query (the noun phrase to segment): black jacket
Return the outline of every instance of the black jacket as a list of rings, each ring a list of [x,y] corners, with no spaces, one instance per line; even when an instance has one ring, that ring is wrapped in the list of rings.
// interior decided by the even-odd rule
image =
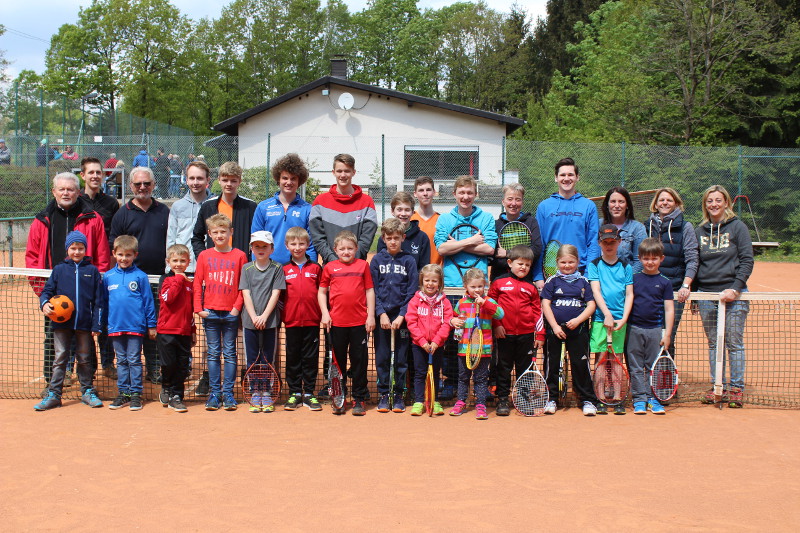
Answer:
[[[250,257],[249,245],[251,225],[257,205],[254,201],[238,195],[233,203],[233,232],[232,243],[234,248],[238,248]],[[204,250],[214,246],[208,234],[205,222],[207,218],[219,212],[218,205],[222,199],[222,195],[208,198],[201,206],[194,228],[191,244],[196,257]]]

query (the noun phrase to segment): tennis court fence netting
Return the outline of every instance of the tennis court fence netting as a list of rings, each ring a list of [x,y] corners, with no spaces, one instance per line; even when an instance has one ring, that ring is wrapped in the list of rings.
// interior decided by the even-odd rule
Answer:
[[[775,408],[800,408],[800,308],[800,293],[753,293],[740,295],[749,305],[744,332],[746,359],[744,400],[747,406],[759,406]],[[0,398],[37,399],[47,385],[44,369],[45,328],[48,321],[39,310],[39,299],[30,286],[30,276],[47,277],[50,271],[15,268],[0,268],[0,304],[2,308],[0,328],[4,333],[4,339],[0,346]],[[711,387],[711,365],[716,364],[715,355],[709,356],[709,345],[700,315],[695,312],[697,299],[712,300],[716,309],[719,295],[708,293],[692,293],[693,302],[687,303],[678,331],[675,358],[681,376],[678,394],[672,405],[699,405],[699,401]],[[453,403],[458,373],[454,343],[451,339],[445,346],[443,374],[437,388],[444,404]],[[198,324],[198,341],[193,350],[192,372],[186,382],[186,399],[201,401],[206,398],[196,394],[197,385],[206,367],[203,328]],[[95,385],[101,398],[108,400],[116,396],[116,382],[97,371]],[[282,329],[278,336],[276,367],[283,380],[282,397],[286,398],[284,337]],[[319,372],[315,390],[324,392],[327,363],[323,335],[320,331]],[[376,377],[374,349],[370,341],[368,375],[371,402],[376,400]],[[144,398],[148,400],[157,400],[160,385],[145,382]],[[77,400],[81,394],[78,382],[64,389],[63,398]],[[245,361],[240,336],[238,346],[239,377],[244,371]],[[447,289],[448,297],[454,304],[462,294],[460,289]],[[409,384],[406,394],[407,403],[413,402],[413,385]],[[156,291],[158,277],[150,276],[151,286]],[[575,406],[577,399],[570,392],[567,400]],[[241,391],[237,377],[237,397],[241,398]]]

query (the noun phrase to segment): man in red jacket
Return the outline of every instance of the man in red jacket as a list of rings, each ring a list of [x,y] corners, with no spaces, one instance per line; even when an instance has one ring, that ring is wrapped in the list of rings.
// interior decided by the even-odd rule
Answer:
[[[110,252],[102,218],[87,201],[81,198],[79,180],[74,173],[64,172],[54,176],[52,192],[54,197],[41,212],[37,214],[30,228],[26,247],[25,260],[26,268],[37,269],[51,269],[66,258],[65,244],[67,234],[74,230],[81,231],[87,238],[86,255],[102,274],[109,269]],[[45,319],[44,362],[44,375],[48,384],[52,373],[52,367],[54,354],[53,337],[49,319]],[[30,283],[38,298],[47,280],[43,277],[29,277]]]

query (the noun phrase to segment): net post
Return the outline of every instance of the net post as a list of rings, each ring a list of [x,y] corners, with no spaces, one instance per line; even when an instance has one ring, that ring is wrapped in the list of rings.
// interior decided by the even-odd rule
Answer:
[[[715,378],[714,387],[714,394],[716,403],[722,408],[723,386],[723,367],[725,351],[725,332],[726,310],[726,303],[720,299],[718,302],[717,321],[716,344]]]

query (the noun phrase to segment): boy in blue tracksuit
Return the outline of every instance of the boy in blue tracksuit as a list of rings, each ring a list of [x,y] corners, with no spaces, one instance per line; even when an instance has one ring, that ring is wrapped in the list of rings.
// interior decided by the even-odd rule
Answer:
[[[65,295],[73,302],[74,308],[71,318],[64,322],[53,322],[53,328],[55,357],[47,396],[33,407],[36,411],[42,411],[61,406],[61,397],[66,369],[73,339],[76,345],[77,373],[81,384],[82,394],[81,401],[91,407],[102,407],[102,403],[98,397],[93,386],[94,369],[90,364],[90,346],[93,342],[92,335],[98,335],[101,330],[104,300],[102,289],[102,279],[98,270],[86,256],[87,238],[81,231],[72,231],[66,237],[65,243],[68,257],[54,268],[40,296],[40,308],[45,315],[50,316],[54,308],[48,301],[55,295]]]
[[[390,381],[391,351],[391,334],[395,334],[394,387],[394,400],[391,409],[395,412],[405,412],[405,405],[403,395],[406,381],[407,355],[410,345],[410,336],[404,321],[408,303],[415,294],[418,284],[418,273],[415,259],[401,249],[405,234],[405,224],[396,218],[389,218],[383,222],[381,232],[386,248],[375,255],[370,263],[370,267],[375,293],[375,304],[376,321],[380,326],[374,332],[379,401],[377,412],[388,412],[390,408],[389,395],[392,385]]]
[[[579,253],[579,272],[584,273],[588,263],[600,256],[600,249],[596,238],[599,230],[599,220],[595,203],[574,190],[580,178],[577,164],[570,158],[563,158],[555,165],[555,180],[560,190],[541,202],[537,209],[536,218],[540,231],[542,246],[553,240],[576,246]],[[533,278],[540,292],[545,282],[542,270],[542,262],[544,254],[537,260]]]
[[[157,320],[153,296],[147,275],[132,263],[138,254],[138,241],[134,236],[122,235],[115,239],[113,252],[117,263],[115,267],[106,273],[103,280],[108,300],[108,334],[113,344],[117,360],[118,377],[117,384],[119,392],[117,397],[108,408],[117,410],[130,402],[130,410],[137,411],[142,409],[141,393],[143,389],[141,351],[145,334],[153,341],[156,337]]]

